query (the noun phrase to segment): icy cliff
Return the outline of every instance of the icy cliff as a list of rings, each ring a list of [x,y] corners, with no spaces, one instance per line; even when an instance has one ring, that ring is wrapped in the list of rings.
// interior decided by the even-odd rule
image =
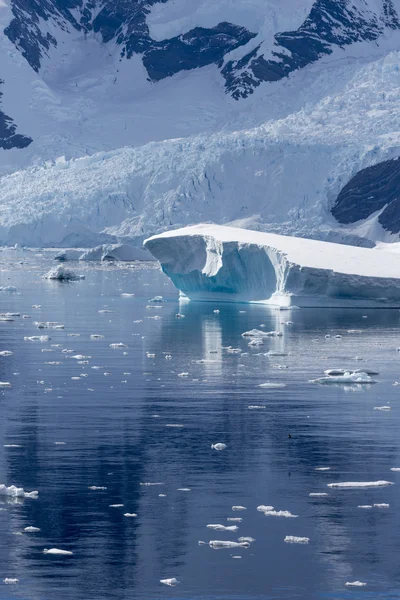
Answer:
[[[237,228],[203,224],[168,232],[151,237],[144,242],[145,247],[160,261],[162,269],[184,296],[194,300],[204,300],[257,302],[279,306],[320,307],[344,307],[348,306],[371,307],[400,307],[400,255],[379,250],[340,245],[313,240],[245,230]]]

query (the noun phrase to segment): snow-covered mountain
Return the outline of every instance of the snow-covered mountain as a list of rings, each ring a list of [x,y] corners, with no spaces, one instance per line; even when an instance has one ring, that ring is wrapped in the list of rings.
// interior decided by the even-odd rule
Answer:
[[[400,210],[398,201],[400,118],[400,0],[188,0],[0,0],[0,175],[0,242],[34,245],[89,245],[126,238],[140,240],[152,233],[202,220],[367,245],[376,240],[397,240],[400,229]]]

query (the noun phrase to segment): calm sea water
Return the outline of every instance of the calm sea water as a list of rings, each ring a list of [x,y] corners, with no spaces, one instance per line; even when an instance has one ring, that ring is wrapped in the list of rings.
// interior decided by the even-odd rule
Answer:
[[[165,599],[315,599],[400,598],[400,474],[389,469],[400,466],[400,387],[393,385],[400,377],[400,311],[302,310],[280,312],[260,306],[178,302],[176,291],[158,269],[92,265],[76,267],[87,279],[67,285],[40,279],[52,265],[51,253],[4,251],[0,254],[0,286],[15,285],[17,292],[0,292],[0,312],[18,312],[32,318],[0,322],[0,349],[14,352],[11,356],[0,356],[0,379],[13,385],[0,391],[0,483],[39,491],[38,500],[28,498],[16,503],[0,497],[0,598],[84,600]],[[329,367],[376,368],[378,384],[366,386],[322,386],[309,382]],[[240,333],[259,326],[284,332],[281,338],[268,339],[262,348],[251,348]],[[328,483],[344,481],[371,481],[384,479],[398,484],[381,489],[343,490],[327,488]],[[207,545],[210,540],[235,541],[240,535],[255,538],[249,548],[214,550]],[[268,517],[256,509],[261,504],[292,512],[298,518]],[[234,525],[227,517],[241,517],[238,533],[210,531],[206,524]],[[38,330],[33,321],[53,321],[66,325],[64,330]],[[286,535],[310,537],[308,545],[284,543]],[[73,551],[71,556],[43,555],[45,547]],[[25,336],[50,335],[49,342],[25,341]],[[167,588],[159,580],[176,577],[181,584]],[[358,580],[369,584],[363,588],[347,588],[344,583]],[[259,388],[265,382],[286,383],[282,389]],[[388,508],[358,509],[358,505],[389,504]],[[268,350],[289,353],[285,356],[265,357]],[[228,445],[221,453],[210,448],[217,442]],[[160,294],[167,302],[155,304],[147,301]],[[16,585],[1,584],[4,578],[18,578]],[[28,525],[41,529],[35,533],[23,532]],[[248,508],[244,511],[231,511],[237,504]],[[228,347],[240,348],[242,353],[229,353]],[[328,492],[326,497],[309,497],[317,493]],[[111,348],[114,343],[124,343],[127,347]],[[392,410],[373,410],[388,405]],[[92,334],[105,336],[93,341]]]

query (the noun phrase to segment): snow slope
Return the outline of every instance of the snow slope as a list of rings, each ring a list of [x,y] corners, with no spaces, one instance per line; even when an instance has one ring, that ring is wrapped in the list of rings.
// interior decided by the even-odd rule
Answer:
[[[144,242],[145,247],[160,261],[163,270],[186,297],[196,300],[210,300],[258,302],[279,306],[322,307],[370,306],[391,307],[400,307],[400,256],[384,254],[378,250],[348,246],[215,225],[197,225],[153,236]]]

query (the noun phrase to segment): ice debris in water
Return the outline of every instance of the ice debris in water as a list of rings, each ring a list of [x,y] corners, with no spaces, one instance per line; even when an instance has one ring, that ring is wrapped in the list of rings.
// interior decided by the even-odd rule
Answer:
[[[121,297],[128,298],[134,297],[136,295],[133,293],[121,293]]]
[[[359,371],[361,372],[347,372],[342,375],[322,377],[314,380],[310,380],[310,383],[327,384],[346,384],[350,383],[365,384],[373,384],[378,382],[372,379],[367,373]]]
[[[307,544],[310,542],[310,538],[306,537],[288,536],[286,536],[283,542],[295,544],[293,543],[302,544]]]
[[[90,339],[100,339],[104,338],[104,335],[98,334],[91,334],[90,337]]]
[[[111,347],[109,348],[115,349],[124,348],[128,348],[128,345],[125,344],[121,342],[119,343],[113,343],[109,345]]]
[[[56,548],[53,548],[49,549],[45,549],[43,550],[43,554],[58,555],[64,555],[66,556],[73,555],[73,552]]]
[[[111,504],[113,505],[109,505],[109,507],[114,508],[120,508],[124,507],[124,504]]]
[[[239,537],[238,540],[238,542],[243,543],[252,543],[256,541],[254,538],[250,537]]]
[[[253,329],[254,330],[247,331],[243,333],[242,332],[242,337],[251,337],[255,338],[272,337],[280,337],[284,334],[278,331],[274,331],[266,332],[261,330]]]
[[[400,468],[396,467],[394,467],[390,469],[392,472],[400,472]]]
[[[234,526],[226,526],[219,524],[209,524],[205,527],[218,531],[226,531],[235,532],[238,530],[238,526],[232,525]]]
[[[9,356],[13,355],[13,352],[11,351],[3,350],[5,351],[0,351],[0,356]]]
[[[376,503],[372,506],[375,508],[388,508],[391,506],[387,503]]]
[[[235,511],[242,511],[247,510],[247,508],[243,506],[237,505],[239,506],[232,506],[232,510]]]
[[[238,542],[228,541],[212,540],[209,542],[209,546],[214,549],[226,549],[242,547],[247,548],[251,545],[247,542]]]
[[[265,383],[259,384],[258,387],[263,388],[268,388],[272,389],[285,388],[286,386],[286,384],[282,383],[267,382]]]
[[[363,509],[371,509],[374,507],[371,505],[358,505],[358,508]]]
[[[30,533],[35,533],[40,531],[40,528],[32,526],[29,526],[24,528],[24,531]]]
[[[138,516],[136,513],[124,513],[124,515],[122,516],[130,518],[134,518]]]
[[[261,512],[272,511],[274,510],[274,507],[272,506],[260,505],[257,507],[257,511]]]
[[[2,483],[0,486],[0,496],[7,496],[17,498],[29,498],[36,499],[38,496],[38,491],[26,492],[23,488],[19,488],[13,485],[8,487]]]
[[[89,486],[88,489],[93,491],[106,490],[107,490],[107,487],[103,486],[99,486],[91,485],[93,486]]]
[[[227,447],[227,445],[223,443],[216,443],[211,445],[211,449],[213,449],[217,451],[222,451],[226,449]]]
[[[67,269],[61,265],[59,265],[48,272],[44,277],[46,279],[62,281],[75,281],[85,279],[85,277],[77,274],[73,271],[69,269]]]
[[[7,585],[17,584],[19,581],[19,579],[15,578],[6,578],[2,581]]]
[[[362,488],[387,487],[386,486],[393,485],[393,482],[382,480],[371,482],[345,482],[333,483],[327,484],[329,488],[355,489]]]
[[[64,329],[65,327],[64,325],[57,322],[40,322],[34,321],[33,324],[35,326],[39,329],[49,329],[47,328],[56,329]]]
[[[2,286],[0,287],[0,291],[11,292],[16,292],[17,290],[17,288],[11,285],[7,285],[9,286]]]
[[[0,388],[9,388],[11,387],[11,383],[9,382],[1,382],[0,380]]]
[[[175,578],[169,578],[167,579],[163,579],[159,582],[165,585],[173,587],[179,584],[180,582]]]
[[[289,511],[285,510],[275,511],[277,510],[267,510],[263,511],[266,516],[284,517],[287,518],[296,518],[299,516],[293,514]]]
[[[272,357],[283,357],[289,355],[285,352],[274,351],[270,350],[270,351],[264,354],[265,356]]]
[[[310,492],[309,497],[325,497],[329,495],[326,493],[311,493]]]
[[[385,405],[383,406],[378,406],[374,407],[374,410],[381,411],[389,411],[391,410],[391,406]]]
[[[368,375],[379,375],[379,372],[375,370],[364,368],[366,369],[355,369],[357,370],[349,369],[328,369],[324,371],[325,375],[330,376],[339,376],[344,375],[347,373],[365,373]]]
[[[239,522],[239,523],[243,521],[243,518],[237,517],[227,517],[227,521],[230,522]]]
[[[319,467],[315,468],[315,471],[328,471],[332,468],[328,467]]]
[[[254,338],[249,342],[248,346],[260,346],[264,344],[264,342],[262,338]]]
[[[24,341],[33,341],[48,342],[51,338],[48,336],[25,336],[24,339]]]
[[[367,585],[367,583],[359,581],[356,581],[352,582],[347,582],[344,584],[348,587],[366,587]]]

